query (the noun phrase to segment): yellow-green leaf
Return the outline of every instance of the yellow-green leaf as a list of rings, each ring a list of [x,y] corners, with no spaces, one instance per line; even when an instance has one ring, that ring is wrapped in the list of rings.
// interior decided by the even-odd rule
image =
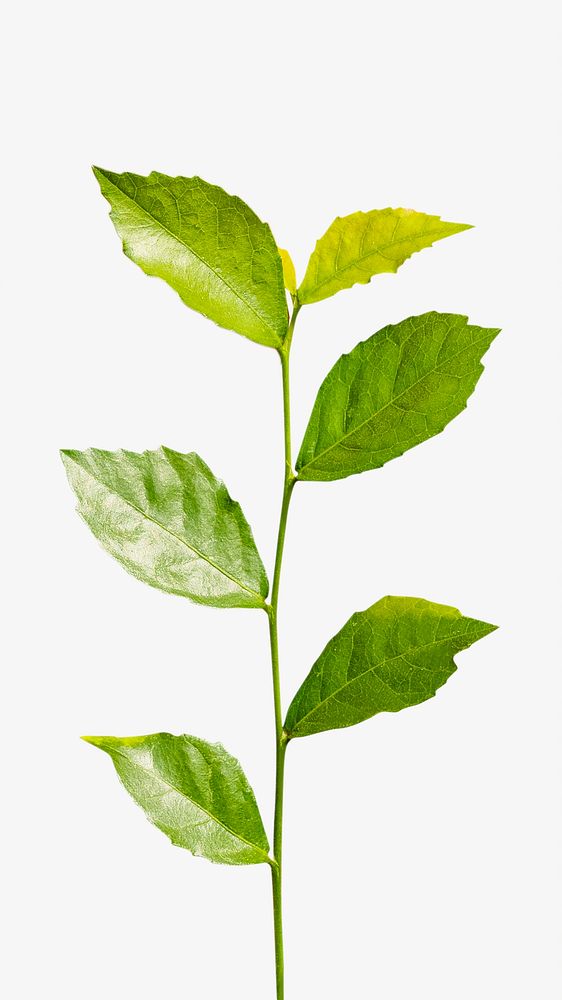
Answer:
[[[298,299],[301,304],[317,302],[357,283],[368,283],[374,275],[389,272],[396,272],[399,266],[414,253],[430,246],[436,241],[473,227],[469,225],[446,222],[439,217],[401,208],[386,208],[365,213],[359,212],[336,218],[323,237],[319,239],[312,254],[302,283],[298,290]]]
[[[281,261],[271,231],[242,200],[197,177],[171,177],[155,171],[147,177],[129,173],[120,174],[94,167],[102,193],[111,205],[111,218],[122,241],[124,252],[148,274],[162,278],[176,291],[187,305],[219,324],[265,346],[279,347],[287,331],[288,322]]]
[[[279,252],[282,262],[284,282],[285,287],[293,297],[296,293],[296,274],[294,264],[288,251],[279,248]]]

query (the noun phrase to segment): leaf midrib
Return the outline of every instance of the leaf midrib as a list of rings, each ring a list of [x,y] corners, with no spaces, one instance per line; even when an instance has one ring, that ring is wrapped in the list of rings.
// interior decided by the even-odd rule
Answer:
[[[282,339],[277,332],[264,318],[251,303],[247,302],[239,292],[206,260],[202,257],[191,247],[176,235],[171,230],[133,198],[128,195],[117,185],[106,177],[106,180],[124,197],[131,201],[136,207],[140,211],[149,219],[157,225],[165,232],[176,242],[214,274],[217,279],[224,284],[243,305],[246,308],[252,313],[269,332],[273,334],[276,340],[281,343]]]
[[[338,275],[344,273],[371,257],[379,255],[384,255],[384,251],[392,247],[418,239],[423,235],[433,236],[439,234],[440,230],[428,230],[427,233],[420,233],[418,237],[413,236],[403,237],[382,245],[373,250],[368,253],[362,254],[354,258],[352,262],[342,267],[334,267],[333,273],[327,278],[313,285],[312,291],[315,292],[336,279]],[[343,240],[343,233],[338,233],[340,247]],[[442,238],[448,235],[453,235],[457,233],[442,234]],[[409,256],[418,251],[414,249]],[[433,245],[433,238],[429,246]]]
[[[258,598],[260,605],[264,605],[264,600],[261,594],[251,588],[219,566],[211,559],[190,543],[152,517],[131,501],[109,488],[105,482],[79,463],[72,459],[78,467],[100,485],[111,495],[116,497],[144,518],[194,553],[198,557],[206,562],[219,573],[248,593]]]
[[[145,767],[136,761],[131,759],[119,749],[114,748],[113,751],[115,753],[128,763],[131,764],[152,778],[156,777],[161,783],[172,790],[182,798],[193,804],[218,825],[233,837],[242,843],[263,855],[264,859],[269,862],[269,855],[259,846],[249,841],[233,830],[225,823],[215,816],[207,809],[194,799],[190,798],[187,794],[165,779],[160,774]]]
[[[423,650],[438,646],[451,641],[455,636],[449,636],[449,637],[410,648],[401,653],[391,657],[383,659],[373,666],[357,675],[351,680],[349,680],[317,705],[299,720],[295,729],[289,731],[289,735],[297,734],[298,726],[307,719],[314,715],[320,708],[324,708],[330,701],[336,699],[341,692],[352,685],[357,681],[385,666],[395,661],[417,653]],[[395,696],[403,700],[399,692],[396,691],[386,682],[381,677],[376,678]],[[459,652],[465,647],[461,647],[452,654],[452,658]],[[408,706],[410,702],[404,702],[404,707]]]
[[[355,426],[355,427],[317,455],[298,470],[298,477],[306,469],[312,467],[323,458],[331,451],[359,431],[372,420],[378,417],[389,407],[396,404],[399,399],[441,368],[446,364],[457,359],[464,353],[474,346],[486,341],[488,337],[483,337],[469,344],[456,354],[449,357],[444,361],[428,371],[396,396],[389,400],[385,405]],[[395,379],[398,373],[398,368],[395,377]]]

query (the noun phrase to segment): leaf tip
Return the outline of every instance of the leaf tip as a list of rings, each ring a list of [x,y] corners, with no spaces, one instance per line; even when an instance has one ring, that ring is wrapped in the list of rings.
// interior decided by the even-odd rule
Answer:
[[[107,184],[113,180],[117,175],[105,168],[96,165],[92,165],[91,169],[99,185],[102,190],[102,194],[107,198],[104,188],[107,188]]]
[[[474,625],[472,626],[475,630],[474,634],[475,638],[471,640],[471,643],[479,640],[483,638],[497,630],[500,626],[478,619],[472,619]]]
[[[99,736],[85,735],[81,735],[80,739],[87,743],[101,748],[105,738]]]
[[[76,454],[73,449],[60,448],[59,451],[60,458],[67,472],[69,472],[70,464],[73,460]]]

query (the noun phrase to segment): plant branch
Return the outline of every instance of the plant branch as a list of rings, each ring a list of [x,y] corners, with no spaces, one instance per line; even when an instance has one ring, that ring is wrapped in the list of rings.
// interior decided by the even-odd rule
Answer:
[[[273,858],[276,864],[271,868],[272,878],[277,1000],[284,1000],[284,971],[282,909],[282,850],[284,771],[285,756],[288,740],[283,728],[280,681],[278,637],[278,602],[283,553],[290,500],[296,479],[292,466],[290,404],[289,358],[293,332],[299,309],[298,303],[294,308],[285,342],[279,352],[282,369],[284,438],[284,482],[271,595],[271,602],[267,607],[269,624],[275,720],[276,754],[276,771]]]

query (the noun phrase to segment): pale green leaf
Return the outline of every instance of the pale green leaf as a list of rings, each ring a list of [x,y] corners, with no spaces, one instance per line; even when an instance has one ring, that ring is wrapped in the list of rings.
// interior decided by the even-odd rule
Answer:
[[[71,485],[79,500],[78,511],[105,549],[136,577],[161,590],[189,598],[198,603],[220,607],[263,607],[268,590],[268,581],[249,526],[238,503],[232,500],[226,488],[196,453],[184,454],[163,447],[142,454],[121,450],[114,452],[91,449],[83,452],[66,450],[61,453]]]
[[[494,630],[496,626],[464,616],[455,608],[416,598],[387,596],[365,611],[354,614],[325,648],[294,698],[287,715],[285,730],[291,738],[354,725],[381,712],[395,712],[431,698],[457,668],[453,656]]]
[[[266,346],[279,347],[287,331],[288,321],[281,260],[271,231],[244,202],[198,177],[170,177],[154,171],[147,177],[129,173],[119,174],[93,167],[102,192],[111,206],[111,218],[122,241],[124,252],[148,274],[162,278],[177,292],[186,304],[219,324]]]
[[[190,735],[173,736],[167,732],[150,735],[124,738],[87,736],[82,738],[109,754],[124,786],[152,823],[168,836],[173,843],[213,862],[236,865],[268,862],[269,845],[253,792],[238,761],[219,744],[211,744]]]
[[[279,248],[279,253],[282,261],[284,282],[285,287],[293,297],[296,293],[296,274],[294,264],[288,251]]]
[[[500,330],[469,325],[465,316],[430,312],[384,328],[337,361],[320,388],[296,464],[299,480],[334,480],[379,467],[441,431],[464,408],[483,370],[480,360]]]
[[[365,213],[357,212],[344,217],[337,217],[317,244],[312,254],[302,283],[298,291],[298,299],[301,304],[317,302],[357,283],[367,283],[377,274],[396,271],[413,253],[431,246],[434,242],[473,227],[469,225],[445,222],[438,217],[402,208],[386,208]]]

